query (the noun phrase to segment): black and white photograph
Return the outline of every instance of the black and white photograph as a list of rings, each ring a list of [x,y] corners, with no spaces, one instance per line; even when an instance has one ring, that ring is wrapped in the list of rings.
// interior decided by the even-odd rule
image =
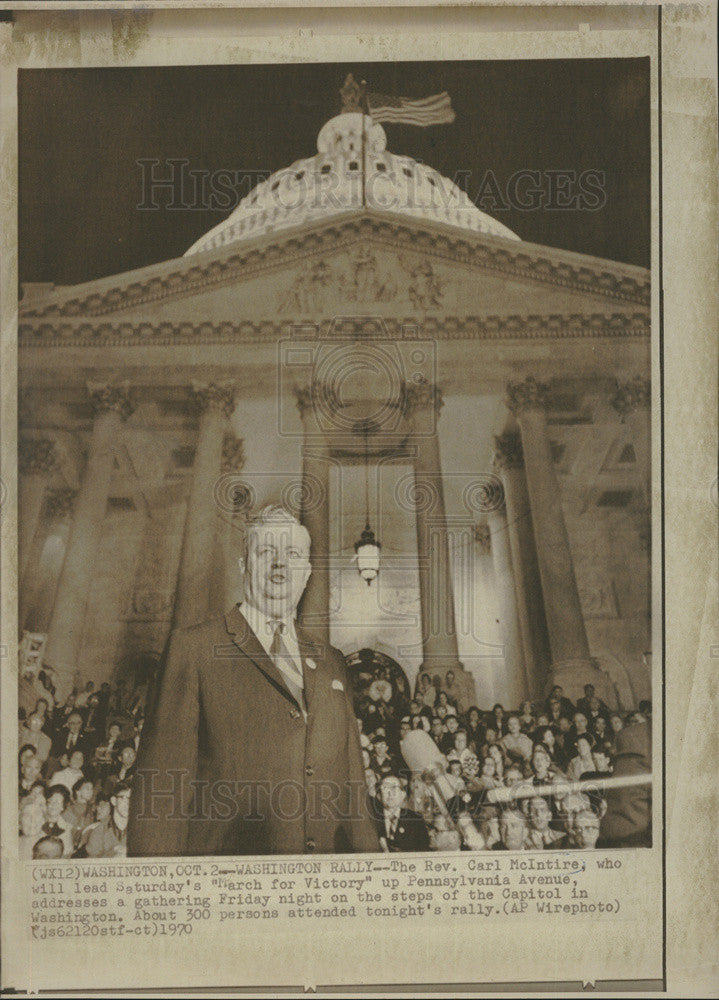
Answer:
[[[25,859],[521,851],[649,847],[652,843],[652,571],[649,58],[556,59],[21,70],[18,81],[19,838]]]

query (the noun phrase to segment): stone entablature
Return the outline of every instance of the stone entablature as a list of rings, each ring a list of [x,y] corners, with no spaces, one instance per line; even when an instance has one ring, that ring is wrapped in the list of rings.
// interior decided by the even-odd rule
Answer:
[[[262,237],[222,251],[213,251],[74,286],[48,288],[28,286],[19,310],[20,325],[35,321],[98,317],[126,311],[137,312],[142,306],[200,294],[229,285],[243,283],[257,277],[336,259],[339,251],[355,252],[367,245],[419,263],[417,255],[482,274],[500,276],[545,287],[549,293],[560,289],[603,300],[625,308],[650,309],[650,275],[645,269],[521,242],[464,232],[424,221],[415,225],[374,211],[365,210],[306,229]],[[411,261],[405,278],[409,289],[416,289],[413,304],[421,313],[442,305],[432,291],[433,274],[413,273]],[[348,290],[337,288],[343,296]]]

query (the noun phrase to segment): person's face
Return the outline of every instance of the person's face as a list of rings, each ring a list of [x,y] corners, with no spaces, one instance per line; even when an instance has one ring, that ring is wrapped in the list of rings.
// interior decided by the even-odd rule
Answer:
[[[585,758],[591,756],[591,749],[590,745],[588,741],[580,738],[577,742],[577,751],[579,756]]]
[[[93,792],[93,786],[91,782],[83,782],[79,788],[76,797],[79,804],[86,805],[91,800]]]
[[[587,728],[587,720],[585,716],[581,713],[576,713],[574,716],[574,721],[575,729],[579,732],[586,732]]]
[[[40,731],[42,727],[42,719],[37,713],[33,713],[29,718],[27,723],[28,727],[31,731],[36,733]]]
[[[449,772],[451,776],[455,777],[459,777],[461,773],[461,766],[459,761],[451,761],[449,767]]]
[[[594,849],[599,836],[600,825],[598,817],[588,809],[577,813],[574,817],[572,828],[575,842],[579,849]]]
[[[404,792],[398,779],[393,778],[387,778],[382,782],[380,790],[380,795],[383,806],[390,811],[400,807],[404,798]]]
[[[44,820],[43,810],[33,803],[24,807],[21,812],[21,829],[24,836],[37,836],[41,831]]]
[[[490,728],[486,730],[485,740],[488,745],[493,745],[496,741],[497,737],[497,733],[495,729]]]
[[[259,525],[249,532],[246,559],[240,561],[240,567],[243,574],[246,599],[260,610],[287,616],[295,611],[311,573],[309,535],[305,528],[290,521]]]
[[[496,766],[495,762],[493,758],[488,756],[484,760],[482,768],[482,772],[483,776],[488,777],[494,777],[496,772]]]
[[[439,695],[439,702],[441,706],[446,707],[448,703],[447,692],[441,691]]]
[[[520,724],[519,720],[515,717],[511,717],[507,722],[509,733],[513,735],[517,735],[520,731]]]
[[[600,716],[595,720],[595,729],[598,735],[604,735],[605,731],[606,723],[604,717]]]
[[[458,721],[456,716],[451,715],[447,717],[446,726],[447,730],[450,734],[454,734],[458,727]]]
[[[120,735],[121,729],[118,725],[114,724],[109,728],[109,738],[116,741]]]
[[[536,775],[539,776],[544,776],[547,774],[549,766],[549,760],[545,752],[539,751],[535,751],[532,758],[532,765]]]
[[[512,812],[505,812],[500,823],[500,836],[503,843],[508,850],[518,850],[522,849],[524,841],[524,823],[519,815]]]
[[[596,771],[604,772],[609,769],[609,758],[607,754],[602,751],[595,750],[592,754],[592,757],[594,764]]]
[[[122,749],[121,758],[122,764],[126,767],[130,766],[134,763],[135,757],[135,752],[133,748],[129,746],[127,746]]]
[[[46,715],[48,707],[48,702],[44,699],[38,699],[35,711],[43,717]]]
[[[560,701],[563,696],[563,687],[556,685],[552,690],[552,697],[558,701]]]
[[[530,802],[528,810],[529,820],[531,827],[535,830],[542,832],[548,829],[551,818],[551,811],[546,801],[542,798],[532,798]]]
[[[585,697],[590,700],[594,695],[595,690],[593,685],[589,684],[584,687]]]
[[[499,820],[497,816],[492,816],[485,820],[481,823],[480,830],[487,844],[496,843],[500,836],[499,825]]]
[[[411,727],[409,723],[403,722],[400,726],[400,739],[404,738],[411,730]]]
[[[618,716],[615,715],[611,717],[610,721],[612,729],[615,734],[621,731],[623,727],[623,723],[622,719]]]
[[[468,715],[469,721],[472,726],[477,726],[479,719],[479,715],[476,710],[472,710]]]
[[[39,776],[41,768],[41,763],[35,755],[26,756],[26,757],[22,765],[22,771],[23,779],[31,782],[36,780]]]
[[[62,813],[64,809],[64,797],[59,793],[55,793],[47,799],[47,813],[48,819],[57,819]]]
[[[467,748],[467,735],[463,732],[458,732],[455,736],[454,744],[457,751],[459,754]]]
[[[35,752],[32,747],[28,747],[22,751],[19,758],[19,762],[21,770],[27,760],[35,756]]]
[[[74,735],[78,735],[81,729],[82,723],[81,716],[74,714],[69,717],[67,725],[70,732]]]
[[[447,707],[443,704],[439,704],[436,709],[436,713],[440,719],[444,719],[447,715]]]
[[[382,757],[387,753],[388,747],[387,743],[384,740],[380,739],[375,742],[375,752],[378,756]]]
[[[123,791],[117,795],[112,797],[111,801],[113,810],[113,814],[125,819],[129,816],[129,812],[130,792],[129,789]]]
[[[410,701],[410,714],[415,715],[419,713],[420,709],[419,704],[415,701]]]
[[[543,731],[542,738],[543,742],[547,744],[547,746],[553,747],[555,743],[555,738],[553,730],[548,728]]]
[[[99,802],[98,803],[96,809],[96,817],[99,822],[106,820],[110,813],[110,803],[104,800]]]
[[[537,717],[537,725],[539,728],[548,726],[549,721],[548,717],[544,714],[542,714]]]
[[[432,719],[432,732],[436,739],[441,736],[443,731],[443,725],[440,719]]]
[[[43,860],[58,859],[62,857],[63,851],[63,846],[61,842],[57,841],[49,841],[38,844],[34,850],[34,859]]]
[[[506,782],[509,787],[523,780],[523,775],[521,771],[515,767],[508,768],[506,775]]]
[[[45,811],[45,798],[43,786],[41,784],[37,784],[30,792],[28,796],[29,800],[38,805]]]
[[[72,769],[81,770],[83,766],[84,762],[84,755],[80,751],[76,751],[72,753],[70,758],[69,765]]]
[[[446,675],[446,682],[449,687],[453,684],[455,676],[453,672],[449,671]]]
[[[567,733],[571,727],[571,722],[567,717],[563,716],[559,720],[559,725],[562,733]]]

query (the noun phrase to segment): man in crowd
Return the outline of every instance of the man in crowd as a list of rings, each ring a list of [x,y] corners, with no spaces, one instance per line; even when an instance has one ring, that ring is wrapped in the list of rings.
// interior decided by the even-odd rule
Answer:
[[[68,760],[72,753],[76,750],[86,753],[88,748],[86,740],[82,732],[82,717],[79,711],[74,711],[67,717],[66,726],[58,731],[52,745],[52,757],[61,762],[63,757],[67,756]]]
[[[92,829],[87,840],[86,850],[88,857],[113,857],[126,855],[127,831],[130,801],[130,786],[125,784],[117,784],[110,799],[111,812]]]
[[[425,851],[429,849],[429,838],[427,828],[421,815],[406,808],[406,796],[401,780],[397,775],[387,774],[381,781],[379,792],[381,812],[377,819],[377,830],[381,846],[389,852]]]
[[[266,507],[248,527],[245,558],[240,560],[244,589],[244,601],[226,616],[175,630],[169,640],[158,698],[143,734],[128,833],[129,856],[283,854],[379,851],[379,843],[370,812],[359,740],[344,657],[337,649],[314,642],[295,622],[296,609],[311,572],[309,533],[285,508]],[[290,815],[278,796],[291,785],[302,802]],[[222,792],[224,808],[219,810],[213,796]]]
[[[500,840],[492,846],[492,850],[505,850],[514,851],[523,850],[527,834],[527,827],[524,815],[517,809],[505,809],[501,815],[499,825]]]
[[[41,766],[48,759],[51,749],[51,739],[42,731],[43,719],[39,713],[33,712],[23,724],[19,727],[19,745],[22,746],[28,744],[34,747]]]

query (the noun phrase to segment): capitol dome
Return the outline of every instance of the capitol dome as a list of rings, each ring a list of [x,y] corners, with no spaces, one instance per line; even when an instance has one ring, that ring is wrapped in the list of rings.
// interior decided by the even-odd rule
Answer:
[[[184,256],[220,248],[257,236],[288,229],[365,207],[512,240],[520,239],[512,231],[478,209],[459,187],[433,169],[408,157],[392,154],[386,150],[386,135],[383,127],[361,112],[345,112],[327,121],[317,137],[317,155],[296,161],[290,166],[276,172],[255,187],[228,217],[193,244]],[[365,128],[365,180],[363,185],[362,124]]]

